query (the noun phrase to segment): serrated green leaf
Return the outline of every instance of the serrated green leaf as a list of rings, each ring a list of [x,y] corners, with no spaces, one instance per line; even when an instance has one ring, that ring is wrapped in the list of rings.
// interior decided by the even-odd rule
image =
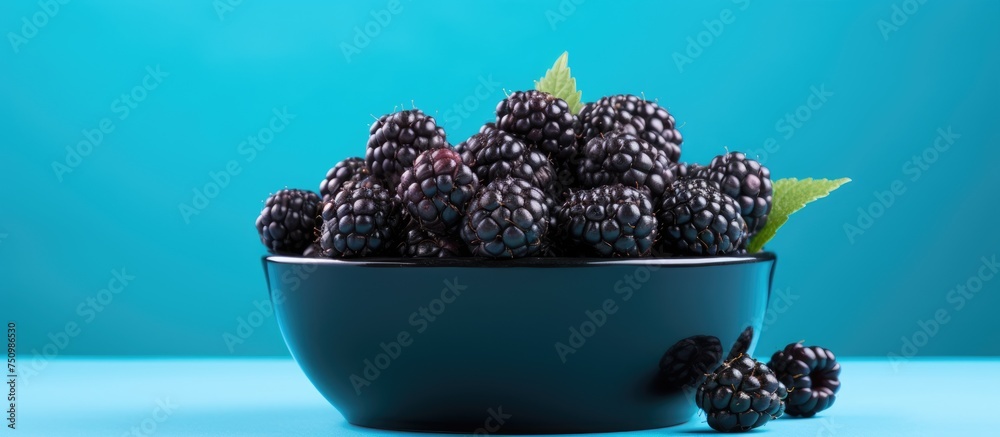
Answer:
[[[748,252],[752,253],[759,252],[769,240],[775,236],[777,230],[788,221],[789,216],[801,209],[807,204],[818,199],[825,197],[844,184],[851,181],[848,177],[834,180],[809,178],[800,180],[795,178],[787,178],[774,181],[772,210],[769,214],[765,227],[752,237],[748,247]]]
[[[568,52],[564,52],[555,62],[552,67],[546,72],[545,76],[535,81],[535,86],[536,90],[544,92],[566,101],[572,113],[576,114],[582,109],[583,105],[581,102],[582,92],[576,89],[576,80],[571,76],[571,72],[568,66]]]

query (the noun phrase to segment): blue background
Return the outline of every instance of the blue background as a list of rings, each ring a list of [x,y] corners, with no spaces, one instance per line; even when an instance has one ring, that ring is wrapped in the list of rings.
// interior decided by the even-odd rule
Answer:
[[[896,355],[935,312],[944,311],[948,318],[916,351],[918,355],[1000,355],[995,311],[1000,303],[1000,279],[988,281],[961,308],[948,292],[975,277],[983,261],[1000,251],[996,222],[1000,131],[995,128],[1000,74],[1000,3],[994,1],[930,2],[895,16],[899,28],[884,35],[878,21],[893,22],[893,1],[614,2],[425,2],[402,0],[399,13],[381,12],[390,2],[244,2],[227,10],[207,1],[71,2],[49,17],[35,0],[0,3],[0,71],[0,183],[0,262],[3,266],[2,318],[19,323],[19,349],[26,354],[52,344],[64,355],[287,355],[272,316],[243,343],[228,347],[222,338],[267,299],[259,258],[264,252],[252,225],[266,195],[286,186],[315,189],[329,167],[345,156],[362,154],[372,118],[413,104],[437,116],[454,144],[474,133],[506,91],[528,88],[564,49],[587,102],[612,93],[640,93],[670,108],[685,138],[682,160],[704,162],[728,148],[761,156],[776,177],[851,177],[855,181],[794,217],[769,246],[780,258],[774,289],[791,303],[772,306],[758,350],[766,352],[796,339],[825,345],[843,355]],[[849,238],[844,229],[898,180],[905,189],[862,233]],[[113,128],[69,173],[53,170],[105,117]],[[241,142],[265,129],[284,108],[295,117],[252,160]],[[240,169],[195,215],[183,216],[181,209],[228,167]],[[80,309],[114,278],[113,269],[135,278],[99,312]],[[941,127],[961,135],[945,152],[929,153]],[[926,153],[937,158],[913,181],[912,157]],[[153,90],[135,89],[157,66],[166,74]],[[820,105],[804,110],[814,87],[833,93]],[[121,94],[146,95],[124,114]],[[344,52],[365,26],[374,36]],[[68,322],[79,326],[68,342],[57,341]],[[778,121],[799,111],[798,128]],[[36,14],[37,32],[24,24]],[[679,67],[675,54],[691,57]]]

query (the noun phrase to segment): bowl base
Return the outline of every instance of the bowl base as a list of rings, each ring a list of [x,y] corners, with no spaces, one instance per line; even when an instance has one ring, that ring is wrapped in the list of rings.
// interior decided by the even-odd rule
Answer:
[[[407,421],[370,419],[366,420],[348,419],[348,423],[359,427],[382,430],[410,432],[464,434],[482,435],[491,434],[506,435],[602,433],[636,431],[658,429],[685,424],[692,418],[687,417],[682,419],[650,421],[642,423],[632,423],[608,424],[602,427],[583,427],[574,424],[575,420],[562,423],[551,422],[530,424],[509,422],[502,424],[498,424],[494,422],[485,423],[486,418],[479,422],[455,421]]]

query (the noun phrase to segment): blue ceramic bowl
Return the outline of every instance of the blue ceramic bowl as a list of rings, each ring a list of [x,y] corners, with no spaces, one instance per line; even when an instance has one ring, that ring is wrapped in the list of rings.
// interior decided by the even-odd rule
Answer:
[[[771,252],[746,256],[636,260],[544,258],[497,261],[478,259],[368,259],[352,261],[271,256],[263,258],[266,275],[279,326],[290,352],[314,385],[352,424],[382,429],[477,433],[561,433],[621,431],[664,427],[687,422],[697,411],[692,395],[705,371],[728,356],[753,352],[767,306],[775,260]]]

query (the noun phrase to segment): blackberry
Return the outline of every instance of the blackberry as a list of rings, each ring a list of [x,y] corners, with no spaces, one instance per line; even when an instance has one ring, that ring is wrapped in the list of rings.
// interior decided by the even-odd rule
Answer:
[[[467,256],[468,250],[463,241],[456,235],[439,235],[428,232],[420,227],[419,223],[415,219],[405,228],[399,250],[400,255],[408,257],[439,258]]]
[[[715,370],[722,362],[722,356],[723,352],[721,342],[716,336],[696,335],[681,340],[674,344],[664,353],[659,363],[660,375],[667,388],[696,387],[705,381],[706,376]]]
[[[783,400],[788,394],[785,387],[780,383],[773,372],[765,365],[749,357],[744,356],[725,363],[709,376],[698,389],[696,395],[696,402],[707,415],[708,424],[714,429],[723,432],[743,432],[765,425],[769,420],[779,418],[784,412]]]
[[[744,355],[747,355],[753,340],[754,334],[754,330],[751,326],[747,326],[741,333],[733,345],[726,359],[728,361]]]
[[[634,117],[629,113],[619,114],[618,109],[611,105],[606,97],[597,102],[585,103],[578,116],[581,122],[581,138],[585,141],[610,133],[619,132],[637,135],[645,130],[645,120],[639,117]]]
[[[616,95],[602,98],[596,102],[585,105],[578,116],[581,122],[582,138],[586,141],[598,136],[616,131],[636,135],[648,142],[655,148],[662,151],[674,163],[679,159],[681,151],[680,145],[684,139],[676,128],[676,123],[672,115],[657,104],[633,95]]]
[[[497,258],[517,258],[537,254],[542,247],[543,238],[549,227],[550,214],[543,191],[524,180],[509,177],[492,181],[480,191],[469,206],[460,234],[462,239],[467,243],[473,255]]]
[[[786,401],[786,411],[793,416],[811,417],[833,405],[840,387],[839,375],[841,367],[831,350],[816,346],[805,347],[800,343],[791,343],[782,350],[773,354],[768,364],[775,372],[778,378],[789,390],[789,395]]]
[[[590,140],[582,152],[582,159],[577,170],[578,181],[585,187],[595,187],[618,183],[634,188],[645,187],[654,199],[659,198],[667,187],[676,180],[676,164],[672,163],[663,153],[651,147],[648,143],[633,135],[615,132],[604,136],[596,137]]]
[[[717,183],[701,178],[689,178],[685,179],[679,179],[669,186],[667,188],[664,193],[664,199],[668,197],[675,196],[682,191],[688,191],[694,189],[709,189],[719,191],[720,187]]]
[[[323,204],[322,213],[323,224],[319,241],[325,257],[352,257],[376,255],[391,245],[395,233],[399,226],[400,214],[397,200],[379,183],[369,178],[362,181],[346,183],[332,200]]]
[[[322,249],[318,241],[314,241],[303,251],[302,256],[308,258],[317,258],[322,257]]]
[[[326,178],[320,183],[320,196],[324,202],[330,200],[335,196],[342,185],[348,181],[356,181],[368,176],[369,172],[363,158],[351,157],[341,161],[328,171]]]
[[[772,183],[769,169],[755,160],[747,158],[743,153],[732,152],[715,157],[705,170],[704,177],[719,184],[723,193],[737,201],[741,209],[741,213],[747,225],[751,236],[764,227],[772,205],[773,195]]]
[[[549,187],[553,177],[553,169],[547,158],[541,153],[529,147],[525,143],[509,134],[490,125],[485,125],[480,131],[458,146],[463,162],[475,172],[481,184],[486,184],[509,176],[529,181],[535,186],[541,188]]]
[[[574,192],[570,196],[558,211],[558,224],[560,232],[568,242],[589,252],[599,256],[634,257],[648,256],[657,237],[657,220],[653,212],[652,203],[644,192],[618,184]]]
[[[711,182],[700,180],[683,180],[672,185],[663,199],[658,215],[661,226],[661,240],[666,251],[682,255],[719,255],[732,254],[745,247],[747,236],[747,227],[736,201],[713,188]]]
[[[410,167],[418,155],[424,151],[447,146],[444,130],[438,127],[434,118],[417,109],[412,109],[384,115],[371,125],[365,160],[366,164],[372,175],[386,182],[389,189],[395,189],[403,172]]]
[[[262,243],[266,246],[271,253],[279,254],[300,255],[314,241],[317,221],[317,212],[320,199],[316,194],[310,191],[295,189],[283,189],[267,198],[255,224]]]
[[[449,147],[425,151],[418,156],[411,167],[402,174],[400,183],[397,188],[397,195],[411,217],[419,221],[420,225],[428,231],[444,233],[458,226],[469,202],[479,187],[478,179],[470,167],[464,164],[460,155]]]
[[[705,179],[705,167],[696,163],[680,163],[677,167],[677,180],[692,179]]]
[[[556,164],[567,162],[576,152],[577,134],[580,127],[578,118],[571,112],[567,102],[544,92],[532,90],[514,92],[496,106],[496,127],[515,136],[544,153]]]
[[[680,157],[681,151],[679,144],[674,143],[669,140],[660,134],[650,131],[640,132],[638,136],[647,142],[656,149],[662,151],[671,162],[677,163]]]

